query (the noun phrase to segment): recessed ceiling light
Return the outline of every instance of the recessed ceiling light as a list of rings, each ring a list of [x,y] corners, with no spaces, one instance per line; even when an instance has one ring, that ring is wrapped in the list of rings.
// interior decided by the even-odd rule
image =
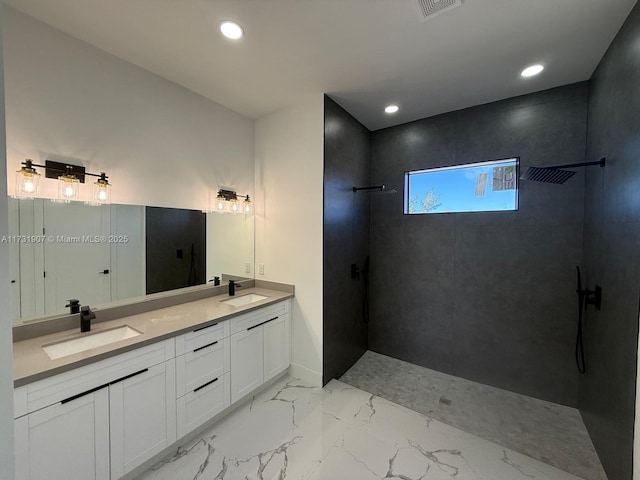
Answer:
[[[390,105],[385,108],[385,112],[388,114],[392,114],[398,112],[399,108],[397,105]]]
[[[234,40],[238,39],[242,37],[244,33],[242,27],[238,23],[231,21],[225,21],[220,24],[220,30],[223,35],[228,38]]]
[[[533,65],[526,68],[521,72],[521,76],[526,78],[527,77],[531,77],[535,76],[539,74],[544,70],[544,66],[543,66],[539,64],[535,64],[537,65]]]

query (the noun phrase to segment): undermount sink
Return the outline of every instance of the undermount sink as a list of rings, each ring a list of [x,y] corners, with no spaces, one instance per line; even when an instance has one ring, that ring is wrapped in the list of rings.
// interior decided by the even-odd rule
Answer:
[[[42,347],[49,357],[53,360],[85,351],[141,335],[142,333],[126,325],[118,327],[100,332],[90,334],[72,339],[59,342],[48,345]]]
[[[248,294],[227,299],[220,302],[228,305],[235,306],[243,306],[269,298],[266,296],[250,293],[252,294]]]

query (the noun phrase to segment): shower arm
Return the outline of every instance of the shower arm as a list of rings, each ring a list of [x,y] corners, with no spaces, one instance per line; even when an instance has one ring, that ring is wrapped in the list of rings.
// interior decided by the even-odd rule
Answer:
[[[542,167],[548,169],[556,169],[571,168],[591,166],[599,165],[600,167],[604,167],[607,160],[603,157],[598,161],[578,163],[562,165],[552,166],[548,166]]]
[[[353,186],[352,188],[353,192],[361,191],[376,190],[383,191],[387,188],[386,187],[385,185],[378,185],[378,186],[358,187]]]

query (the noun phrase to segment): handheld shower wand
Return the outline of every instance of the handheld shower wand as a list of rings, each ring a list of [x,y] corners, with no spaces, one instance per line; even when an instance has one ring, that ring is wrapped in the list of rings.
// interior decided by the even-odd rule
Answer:
[[[575,357],[578,370],[583,375],[586,371],[586,365],[584,352],[583,335],[583,310],[586,310],[588,305],[594,305],[597,311],[601,309],[602,288],[598,285],[595,286],[595,290],[593,291],[588,288],[583,289],[581,282],[581,272],[579,266],[576,266],[577,274],[577,288],[576,292],[578,295],[579,305],[578,325],[575,352]]]
[[[582,289],[581,280],[581,274],[579,266],[576,266],[577,272],[577,288],[576,292],[579,300],[578,305],[578,320],[577,335],[575,349],[575,358],[578,371],[582,374],[586,373],[586,366],[584,353],[583,336],[583,310],[586,305],[585,304],[586,291]]]

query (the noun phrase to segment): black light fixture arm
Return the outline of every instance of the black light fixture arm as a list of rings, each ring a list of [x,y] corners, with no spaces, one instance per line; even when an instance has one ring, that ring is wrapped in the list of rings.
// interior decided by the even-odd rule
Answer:
[[[98,177],[102,180],[107,180],[108,178],[108,177],[105,172],[102,172],[98,174],[91,173],[87,172],[85,172],[85,175],[96,177]]]
[[[27,169],[33,169],[33,167],[47,168],[46,167],[45,165],[36,164],[30,159],[24,159],[26,160],[21,163]]]

